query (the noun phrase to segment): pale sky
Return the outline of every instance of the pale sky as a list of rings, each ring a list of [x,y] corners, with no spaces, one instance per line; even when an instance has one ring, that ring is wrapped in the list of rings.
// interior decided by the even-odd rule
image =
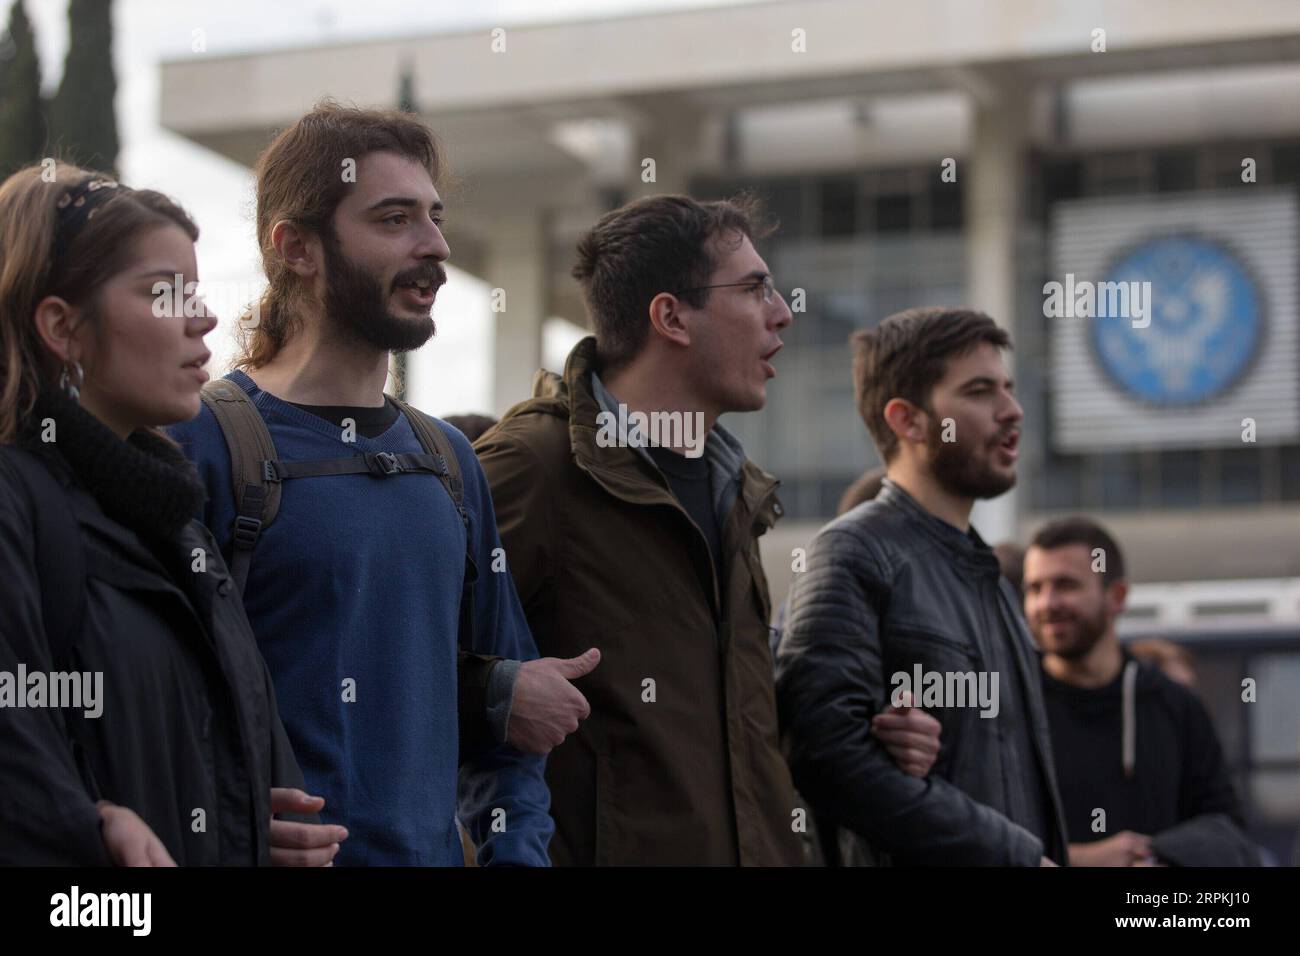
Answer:
[[[198,254],[201,281],[251,297],[262,283],[253,228],[251,176],[246,169],[159,127],[159,62],[199,55],[220,56],[258,49],[273,49],[415,33],[447,32],[533,22],[613,16],[668,9],[725,5],[739,0],[499,0],[413,2],[409,0],[116,0],[114,7],[114,58],[117,81],[116,112],[122,149],[118,166],[127,185],[160,189],[179,201],[195,218],[201,230]],[[448,285],[440,292],[434,312],[439,334],[412,359],[410,399],[434,414],[491,410],[490,347],[493,328],[486,284],[454,268],[454,238]],[[44,88],[52,93],[61,78],[68,39],[67,0],[26,0],[26,9],[36,34]],[[208,299],[223,321],[206,340],[215,357],[209,371],[222,375],[232,352],[233,305],[209,294]],[[552,367],[574,335],[555,328],[544,344],[544,358]],[[195,54],[191,48],[195,29],[202,29],[207,54]],[[7,23],[12,0],[0,0],[0,31]]]

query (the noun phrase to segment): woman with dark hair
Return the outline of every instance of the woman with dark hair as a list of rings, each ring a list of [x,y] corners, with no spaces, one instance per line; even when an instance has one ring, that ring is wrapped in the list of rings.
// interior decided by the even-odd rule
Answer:
[[[311,821],[324,802],[308,795],[278,716],[272,686],[230,576],[208,531],[192,517],[201,511],[204,488],[180,450],[157,429],[197,415],[207,353],[202,338],[216,323],[204,307],[175,309],[179,293],[197,279],[194,246],[199,231],[184,212],[160,192],[132,190],[74,166],[56,164],[19,170],[0,187],[0,863],[26,865],[188,865],[327,864],[347,831]]]

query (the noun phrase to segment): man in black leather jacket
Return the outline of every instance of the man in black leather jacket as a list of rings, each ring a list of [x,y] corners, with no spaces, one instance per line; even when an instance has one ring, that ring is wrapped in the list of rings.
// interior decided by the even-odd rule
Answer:
[[[1014,597],[991,550],[968,523],[974,500],[999,496],[1014,485],[1021,412],[1002,358],[1011,340],[990,318],[967,309],[909,309],[854,337],[854,374],[859,410],[889,470],[881,494],[823,528],[808,551],[806,572],[795,575],[787,627],[777,662],[777,686],[783,741],[797,788],[811,803],[820,826],[838,825],[840,862],[936,865],[1048,865],[1067,862],[1065,832],[1039,678],[1039,659]],[[871,715],[906,691],[940,720],[942,749],[928,778],[902,774],[870,732]]]

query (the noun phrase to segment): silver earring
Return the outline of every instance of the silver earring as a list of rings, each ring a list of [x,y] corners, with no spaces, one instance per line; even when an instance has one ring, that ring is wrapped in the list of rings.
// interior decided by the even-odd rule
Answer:
[[[84,381],[84,373],[81,365],[75,361],[64,362],[60,376],[59,385],[60,389],[65,392],[72,401],[78,402],[80,391]]]

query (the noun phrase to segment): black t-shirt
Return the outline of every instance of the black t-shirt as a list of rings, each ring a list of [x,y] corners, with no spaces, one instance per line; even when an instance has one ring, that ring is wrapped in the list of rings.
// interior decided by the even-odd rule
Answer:
[[[684,509],[703,533],[708,544],[720,586],[723,579],[723,567],[721,531],[714,506],[708,462],[704,457],[689,458],[670,449],[651,446],[646,449],[665,476],[672,491]]]
[[[1104,687],[1087,689],[1064,683],[1043,672],[1043,687],[1059,788],[1070,842],[1087,844],[1127,830],[1153,836],[1185,820],[1204,813],[1223,812],[1240,821],[1240,809],[1210,717],[1195,693],[1166,677],[1153,666],[1140,663],[1136,682],[1134,774],[1125,776],[1122,751],[1122,673]],[[1105,832],[1093,832],[1092,824],[1095,808],[1105,809]],[[1125,664],[1134,659],[1125,654]]]
[[[368,439],[377,437],[382,434],[395,423],[399,415],[397,407],[385,396],[384,404],[378,407],[360,406],[310,405],[298,403],[289,403],[299,408],[343,428],[344,419],[351,418],[355,423],[357,435]]]

